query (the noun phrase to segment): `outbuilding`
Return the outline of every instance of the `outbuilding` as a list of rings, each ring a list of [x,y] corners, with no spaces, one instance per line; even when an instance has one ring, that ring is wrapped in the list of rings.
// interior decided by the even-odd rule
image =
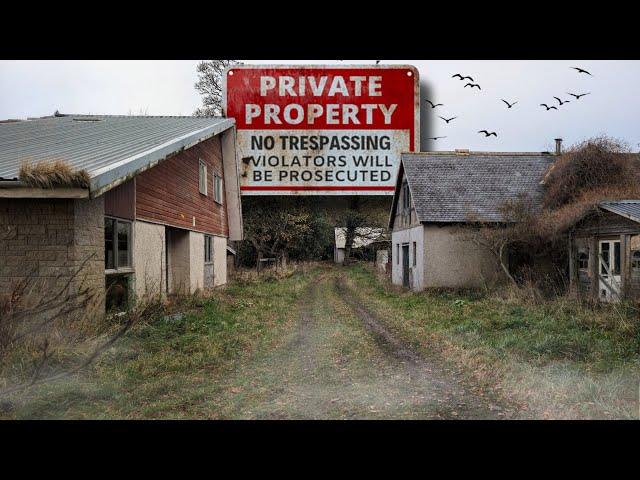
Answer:
[[[509,200],[514,200],[523,195],[527,195],[533,206],[539,208],[543,195],[541,180],[556,156],[549,153],[470,152],[466,149],[450,152],[402,153],[390,217],[389,227],[392,231],[392,283],[419,291],[429,287],[476,288],[501,280],[502,272],[493,254],[487,249],[470,240],[466,233],[477,226],[478,221],[498,226],[505,223],[501,207]]]
[[[635,199],[612,201],[602,201],[586,212],[571,228],[569,234],[570,284],[571,292],[578,296],[609,302],[625,298],[640,299],[640,200]]]
[[[149,295],[189,293],[226,283],[228,242],[243,239],[234,120],[225,118],[77,115],[57,114],[50,117],[0,124],[0,296],[7,295],[28,276],[37,283],[37,295],[46,295],[60,285],[75,289],[89,287],[97,292],[96,305],[124,308],[135,299]]]

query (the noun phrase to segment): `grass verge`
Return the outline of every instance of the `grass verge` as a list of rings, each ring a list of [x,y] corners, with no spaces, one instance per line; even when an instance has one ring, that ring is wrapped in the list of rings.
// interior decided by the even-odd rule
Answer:
[[[640,377],[640,320],[637,309],[629,305],[590,307],[564,299],[536,303],[505,299],[490,294],[443,292],[428,292],[416,293],[398,290],[365,266],[357,265],[348,270],[347,277],[353,293],[385,319],[395,333],[418,349],[427,352],[438,350],[448,359],[462,366],[475,381],[495,389],[511,400],[521,404],[527,416],[538,418],[613,418],[637,419],[639,415],[638,396]]]
[[[218,392],[220,385],[219,378],[257,350],[269,347],[282,333],[295,324],[296,310],[294,306],[314,273],[314,269],[297,272],[285,278],[264,278],[259,280],[238,282],[203,299],[193,299],[184,307],[189,313],[155,319],[130,331],[126,337],[105,353],[84,373],[65,380],[41,385],[19,395],[2,399],[0,418],[52,418],[97,419],[122,418],[205,418],[214,414],[198,407]],[[80,343],[72,354],[77,354],[87,347]]]

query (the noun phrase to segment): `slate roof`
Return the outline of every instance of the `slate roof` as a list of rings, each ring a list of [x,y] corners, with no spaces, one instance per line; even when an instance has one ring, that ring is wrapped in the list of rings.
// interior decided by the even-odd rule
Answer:
[[[556,157],[546,152],[538,153],[473,152],[431,152],[427,153],[406,153],[402,155],[401,171],[406,175],[418,220],[422,222],[467,222],[474,219],[490,222],[499,222],[504,221],[500,208],[506,200],[515,199],[522,194],[527,194],[535,206],[540,206],[543,193],[541,182],[545,173]],[[399,177],[393,204],[392,217],[394,214],[400,188]]]
[[[599,206],[604,209],[625,217],[630,219],[640,224],[640,200],[620,200],[618,201],[605,201],[599,202]]]
[[[50,160],[65,160],[72,168],[87,170],[91,179],[91,192],[99,190],[113,182],[159,161],[171,154],[194,145],[233,126],[235,120],[214,117],[134,116],[65,115],[59,114],[55,116],[16,122],[0,123],[0,180],[16,180],[22,162],[34,162]]]

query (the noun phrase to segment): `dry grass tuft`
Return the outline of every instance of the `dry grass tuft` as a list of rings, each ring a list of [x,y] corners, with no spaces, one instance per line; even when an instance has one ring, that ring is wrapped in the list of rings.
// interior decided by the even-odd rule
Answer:
[[[54,161],[43,161],[33,164],[25,163],[21,166],[19,174],[19,179],[29,187],[49,189],[54,188],[88,188],[90,180],[88,173],[84,170],[75,170],[64,161],[60,160]]]

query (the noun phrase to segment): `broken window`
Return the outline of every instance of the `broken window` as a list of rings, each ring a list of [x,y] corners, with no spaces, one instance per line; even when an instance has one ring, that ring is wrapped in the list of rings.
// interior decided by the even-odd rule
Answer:
[[[640,250],[636,250],[631,252],[631,267],[634,272],[640,273]]]
[[[578,268],[579,270],[588,271],[589,263],[589,256],[587,251],[585,250],[580,250],[578,253]]]
[[[131,222],[113,218],[105,217],[105,270],[116,270],[131,267],[132,262],[131,247],[132,243]]]

